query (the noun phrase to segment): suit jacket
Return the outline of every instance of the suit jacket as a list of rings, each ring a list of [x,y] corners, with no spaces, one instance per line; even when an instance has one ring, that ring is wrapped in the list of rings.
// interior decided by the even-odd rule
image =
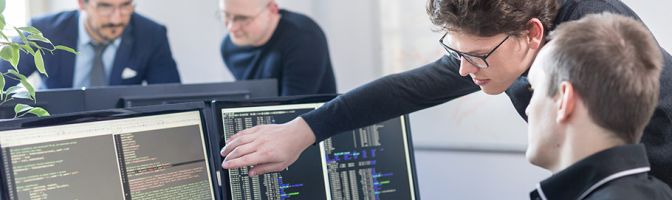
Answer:
[[[176,64],[172,56],[165,27],[141,15],[133,13],[129,24],[125,29],[114,59],[108,85],[128,85],[141,84],[146,80],[148,84],[165,83],[179,83],[180,79]],[[77,49],[79,11],[66,11],[32,19],[30,24],[42,32],[45,37],[50,39],[54,45],[63,45]],[[48,88],[72,88],[76,55],[65,51],[57,50],[53,55],[47,52],[43,57],[48,76],[41,75],[43,84]],[[22,53],[18,67],[20,73],[27,76],[36,71],[33,58],[28,54]],[[8,62],[0,62],[0,71],[5,72],[13,67]],[[132,77],[122,77],[122,72],[132,70],[136,75]],[[7,86],[16,85],[17,81],[7,79]]]

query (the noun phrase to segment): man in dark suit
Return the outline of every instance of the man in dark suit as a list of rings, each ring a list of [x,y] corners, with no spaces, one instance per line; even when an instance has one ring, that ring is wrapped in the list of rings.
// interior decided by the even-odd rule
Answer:
[[[31,25],[38,29],[56,45],[64,45],[76,49],[81,54],[77,55],[62,51],[57,51],[53,54],[44,54],[44,61],[48,76],[41,75],[42,82],[41,88],[73,88],[115,85],[126,85],[141,84],[145,81],[149,84],[164,83],[179,83],[180,79],[178,71],[169,46],[165,27],[145,17],[134,12],[134,0],[79,0],[79,11],[67,11],[31,19]],[[31,56],[22,56],[18,66],[20,73],[28,76],[35,72],[34,62]],[[0,70],[5,72],[13,67],[6,62],[2,62]],[[8,85],[16,85],[16,81],[8,80]]]

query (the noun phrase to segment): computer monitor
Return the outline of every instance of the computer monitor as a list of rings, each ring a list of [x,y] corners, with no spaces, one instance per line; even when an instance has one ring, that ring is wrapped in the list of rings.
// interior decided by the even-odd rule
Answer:
[[[26,99],[16,99],[0,106],[0,119],[12,119],[15,115],[14,107],[18,103],[26,104],[35,107],[41,107],[46,109],[51,115],[78,112],[84,111],[84,92],[80,89],[51,89],[49,90],[36,91],[36,97],[37,101]]]
[[[225,183],[222,188],[225,197],[231,200],[266,199],[419,199],[417,184],[408,116],[401,116],[381,123],[342,133],[309,147],[301,155],[296,162],[281,172],[264,174],[256,177],[247,176],[249,168],[226,170],[219,172]],[[219,129],[222,141],[239,131],[261,124],[277,124],[287,122],[303,114],[314,110],[333,97],[314,97],[273,99],[242,103],[228,102],[216,102],[214,106],[216,110]],[[220,142],[220,149],[224,145]]]
[[[203,104],[199,106],[184,106],[176,105],[147,108],[94,112],[43,118],[35,118],[4,122],[10,128],[0,131],[0,150],[2,154],[2,164],[0,170],[4,199],[180,199],[216,199],[217,187],[211,179],[212,163],[204,127],[202,110]]]
[[[268,80],[256,80],[216,83],[190,84],[157,84],[142,86],[116,86],[96,88],[85,88],[85,110],[98,110],[127,107],[132,107],[140,105],[153,105],[171,103],[176,103],[194,101],[227,100],[237,100],[262,97],[274,97],[278,95],[276,79]]]

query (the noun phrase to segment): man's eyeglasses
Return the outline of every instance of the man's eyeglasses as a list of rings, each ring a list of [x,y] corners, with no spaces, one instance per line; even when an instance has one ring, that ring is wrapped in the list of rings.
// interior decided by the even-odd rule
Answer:
[[[111,4],[105,3],[98,3],[94,5],[97,14],[103,16],[111,16],[114,12],[114,11],[118,9],[121,15],[122,15],[126,16],[131,14],[135,8],[135,4],[131,1],[130,1],[117,6]]]
[[[493,53],[511,36],[510,34],[506,36],[503,40],[488,53],[484,55],[481,56],[468,54],[469,53],[464,53],[451,48],[446,45],[443,41],[445,37],[446,37],[448,33],[447,33],[443,35],[439,41],[440,43],[447,52],[448,55],[454,58],[459,60],[463,58],[470,63],[479,68],[484,69],[488,67],[489,67],[489,65],[487,61],[487,58]]]
[[[250,16],[240,15],[233,15],[221,10],[217,12],[218,17],[223,21],[226,26],[237,23],[242,26],[245,26],[250,24],[251,23],[265,11],[268,7],[269,6],[266,6],[260,11],[255,15]]]

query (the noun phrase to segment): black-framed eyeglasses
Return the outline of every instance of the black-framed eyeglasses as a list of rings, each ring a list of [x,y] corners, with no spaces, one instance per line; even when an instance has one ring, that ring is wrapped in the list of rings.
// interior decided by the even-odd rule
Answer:
[[[439,40],[440,43],[447,52],[448,55],[454,58],[459,60],[463,58],[470,63],[479,68],[484,69],[488,67],[489,67],[489,65],[487,61],[487,58],[495,52],[511,35],[510,34],[508,35],[497,45],[488,53],[484,55],[481,56],[468,54],[469,53],[464,53],[451,48],[446,45],[443,41],[448,34],[449,33],[445,33]]]

